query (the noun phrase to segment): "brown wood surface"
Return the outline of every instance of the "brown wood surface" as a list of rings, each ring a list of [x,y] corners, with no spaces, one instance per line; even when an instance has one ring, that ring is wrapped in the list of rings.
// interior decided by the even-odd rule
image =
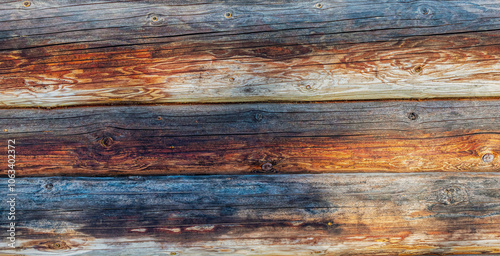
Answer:
[[[500,254],[500,175],[496,173],[427,173],[423,174],[361,174],[188,176],[99,178],[46,177],[17,179],[18,250],[9,249],[1,242],[0,249],[2,253],[17,253],[27,255],[259,255],[367,255]],[[1,184],[7,184],[7,179],[0,179]],[[2,218],[0,222],[4,226],[6,219]],[[7,232],[1,232],[2,239]]]
[[[120,103],[211,102],[275,101],[319,101],[323,100],[500,96],[500,46],[500,4],[497,0],[417,1],[396,0],[380,1],[270,1],[165,1],[46,0],[30,2],[26,8],[21,1],[0,1],[0,105],[13,107],[78,105]]]
[[[8,233],[7,154],[0,155],[4,167],[0,180],[0,215],[0,255],[397,255],[500,254],[500,4],[499,0],[411,1],[406,0],[356,1],[169,0],[34,0],[22,1],[0,0],[0,141],[16,140],[16,250],[6,247]],[[446,100],[331,101],[346,100],[450,98],[482,97],[486,99]],[[223,104],[165,105],[155,103],[219,103]],[[125,104],[146,104],[139,106],[108,106]]]
[[[319,103],[290,103],[182,105],[83,107],[52,109],[1,109],[0,114],[1,140],[16,139],[17,165],[21,171],[19,175],[34,176],[72,175],[77,176],[203,174],[296,173],[355,172],[426,172],[435,171],[458,172],[490,172],[500,170],[500,100],[441,100],[437,101],[382,101]],[[0,159],[7,163],[5,154]]]

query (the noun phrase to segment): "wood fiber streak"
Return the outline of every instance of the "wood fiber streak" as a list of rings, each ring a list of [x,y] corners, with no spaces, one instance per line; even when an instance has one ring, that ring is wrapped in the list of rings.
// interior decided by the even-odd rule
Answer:
[[[498,171],[500,167],[500,102],[496,100],[442,100],[436,101],[377,101],[334,103],[288,103],[137,106],[82,107],[51,109],[1,109],[0,114],[0,140],[16,139],[17,166],[21,171],[19,175],[34,176],[72,175],[76,176],[201,174],[296,173],[355,172],[489,172]],[[482,161],[485,154],[493,154],[493,161]],[[5,154],[0,159],[7,163]]]
[[[500,4],[497,0],[463,1],[413,1],[401,0],[375,1],[322,1],[319,9],[313,1],[130,1],[106,1],[102,0],[66,1],[32,1],[31,7],[22,7],[22,1],[9,1],[0,4],[0,104],[5,107],[59,106],[119,103],[215,102],[298,101],[317,101],[330,100],[500,96]]]
[[[41,255],[45,253],[94,255],[98,254],[119,255],[174,255],[369,255],[488,254],[500,254],[499,226],[500,222],[500,175],[496,173],[429,173],[425,174],[346,174],[296,175],[184,176],[101,178],[72,178],[56,177],[19,179],[16,188],[18,192],[19,242],[17,252],[28,255]],[[9,250],[2,242],[0,249],[2,253],[12,253],[17,251]],[[2,219],[0,223],[5,226],[6,220]]]

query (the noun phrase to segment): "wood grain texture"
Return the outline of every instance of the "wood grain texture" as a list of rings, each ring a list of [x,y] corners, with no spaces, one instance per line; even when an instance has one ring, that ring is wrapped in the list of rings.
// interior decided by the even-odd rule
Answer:
[[[445,100],[441,101],[368,101],[364,102],[281,104],[274,103],[260,104],[232,104],[84,107],[52,109],[1,109],[0,114],[0,140],[15,139],[18,153],[17,159],[20,175],[29,176],[78,175],[86,176],[129,175],[281,173],[366,172],[426,172],[435,171],[458,172],[480,172],[500,170],[500,100]],[[492,161],[484,161],[482,157],[491,153]],[[0,158],[7,162],[5,153]]]
[[[0,11],[0,106],[55,106],[122,103],[285,101],[320,101],[324,100],[500,96],[500,45],[500,4],[497,0],[417,1],[398,0],[322,1],[319,9],[316,1],[150,1],[58,0],[32,1],[30,7],[24,7],[22,1],[2,1]]]
[[[500,254],[500,173],[427,173],[423,174],[341,174],[295,175],[185,176],[101,178],[72,178],[58,177],[17,179],[16,187],[18,194],[18,250],[8,250],[2,242],[0,249],[3,253],[17,252],[27,255],[45,255],[50,253],[60,255],[94,255],[98,254],[113,255],[165,255],[269,255],[411,255],[476,253],[481,254]],[[6,219],[2,218],[0,222],[4,230]],[[6,179],[1,179],[1,184],[6,184]]]

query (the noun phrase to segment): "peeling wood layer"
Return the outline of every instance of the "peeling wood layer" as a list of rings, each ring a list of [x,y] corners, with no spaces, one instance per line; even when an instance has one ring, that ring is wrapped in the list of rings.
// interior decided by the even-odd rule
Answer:
[[[339,103],[265,104],[237,104],[83,107],[52,109],[0,109],[0,127],[5,128],[0,134],[1,140],[16,139],[17,165],[23,176],[79,175],[84,176],[131,175],[289,173],[361,172],[430,172],[434,171],[459,172],[489,172],[498,171],[500,166],[500,102],[496,100],[446,100],[442,101],[375,101]]]
[[[345,2],[321,1],[321,5],[311,1],[129,1],[85,0],[86,1],[34,1],[26,8],[21,1],[4,2],[0,11],[0,83],[2,87],[0,107],[58,106],[119,103],[301,101],[373,99],[500,96],[500,2],[487,0],[431,1],[415,1],[395,0],[376,2],[366,0]]]
[[[153,253],[187,255],[216,255],[226,253],[233,255],[417,255],[433,253],[439,254],[500,253],[499,231],[500,221],[500,195],[498,189],[500,178],[499,173],[427,173],[423,174],[342,174],[296,175],[186,176],[100,178],[72,178],[56,177],[19,179],[16,188],[18,192],[19,242],[18,252],[28,255],[52,252],[60,255],[97,250],[106,251],[108,255],[123,255],[138,250]],[[1,252],[14,253],[2,244]],[[4,227],[6,219],[0,222]]]

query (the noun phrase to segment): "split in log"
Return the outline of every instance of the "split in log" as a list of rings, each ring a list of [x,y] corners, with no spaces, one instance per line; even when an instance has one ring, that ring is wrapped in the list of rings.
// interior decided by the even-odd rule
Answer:
[[[335,1],[280,1],[275,3],[267,1],[107,1],[103,0],[61,1],[32,1],[27,7],[20,0],[3,3],[0,12],[0,105],[17,107],[40,106],[57,106],[122,103],[285,101],[320,101],[354,99],[384,99],[452,97],[479,97],[500,96],[500,2],[495,0],[419,1],[392,0],[381,2],[367,0],[339,2]]]
[[[89,107],[62,108],[49,110],[43,109],[0,109],[0,126],[4,129],[0,134],[2,140],[15,139],[19,174],[25,176],[80,175],[85,176],[132,175],[286,173],[365,172],[423,172],[442,171],[465,172],[485,172],[498,171],[500,167],[500,100],[442,100],[436,101],[370,101],[341,103],[263,104],[224,104],[141,106]]]
[[[100,178],[79,178],[61,177],[19,178],[16,183],[18,228],[17,232],[18,252],[28,255],[39,255],[43,253],[57,253],[61,255],[74,255],[80,252],[84,255],[162,255],[166,254],[191,255],[218,255],[226,253],[232,255],[413,255],[474,253],[481,254],[500,254],[500,194],[498,188],[500,184],[500,173],[427,173],[423,174],[358,174],[202,176],[171,176]],[[4,253],[17,252],[2,243],[0,251]],[[6,218],[1,218],[2,227],[6,226]],[[2,178],[0,183],[7,184],[6,179]],[[7,232],[1,232],[3,241]]]

